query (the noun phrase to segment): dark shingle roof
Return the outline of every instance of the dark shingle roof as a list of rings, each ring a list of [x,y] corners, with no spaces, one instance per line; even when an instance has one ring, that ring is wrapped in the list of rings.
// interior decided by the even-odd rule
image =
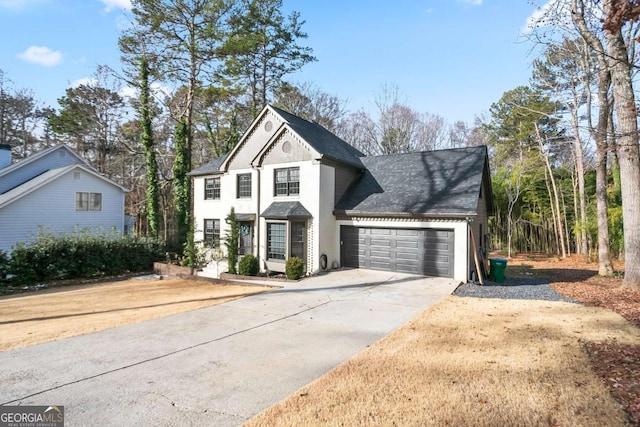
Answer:
[[[336,213],[346,212],[348,214],[374,214],[471,215],[476,213],[487,153],[486,146],[370,157],[361,158],[366,170],[363,175],[346,193],[336,206]]]
[[[297,133],[310,145],[324,157],[354,166],[359,168],[363,167],[360,157],[364,156],[364,154],[352,146],[317,123],[311,122],[294,115],[276,107],[271,106],[291,127]]]
[[[205,164],[199,167],[194,169],[187,174],[190,176],[195,176],[208,175],[220,172],[219,168],[227,157],[228,153],[216,158],[211,160]]]
[[[296,202],[274,202],[260,215],[263,217],[273,219],[304,218],[309,218],[312,216],[308,210],[299,202],[295,201]]]

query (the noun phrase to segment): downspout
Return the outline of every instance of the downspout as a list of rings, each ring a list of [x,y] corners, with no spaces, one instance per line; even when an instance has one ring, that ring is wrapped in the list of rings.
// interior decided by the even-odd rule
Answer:
[[[258,259],[260,259],[260,235],[261,237],[260,228],[260,216],[261,186],[261,176],[259,168],[255,168],[257,172],[257,201],[256,224],[255,232],[256,236],[256,254]]]

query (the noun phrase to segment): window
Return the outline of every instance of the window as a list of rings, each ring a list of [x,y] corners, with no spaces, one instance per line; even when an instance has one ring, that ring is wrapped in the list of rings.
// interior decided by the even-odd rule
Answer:
[[[290,233],[290,256],[305,259],[304,253],[305,233],[305,222],[295,221],[291,222]]]
[[[276,169],[274,182],[275,184],[274,193],[276,196],[289,195],[295,195],[299,194],[299,167],[292,168]]]
[[[239,174],[237,177],[237,198],[251,198],[251,174]]]
[[[102,193],[78,192],[76,194],[76,211],[102,211]]]
[[[219,177],[215,178],[209,178],[205,179],[205,197],[204,195],[205,200],[220,199],[220,178]]]
[[[285,260],[286,227],[286,223],[267,223],[267,258],[271,260]]]
[[[220,240],[220,220],[216,219],[204,219],[204,241],[206,246],[213,247],[218,247]]]

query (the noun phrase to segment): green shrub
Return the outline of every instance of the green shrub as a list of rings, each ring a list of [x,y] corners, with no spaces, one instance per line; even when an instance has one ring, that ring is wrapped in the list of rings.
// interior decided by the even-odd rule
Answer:
[[[9,272],[9,258],[5,251],[0,250],[0,280],[3,280]]]
[[[259,263],[257,258],[251,254],[245,254],[241,259],[238,267],[238,271],[240,275],[249,276],[253,276],[257,275],[259,268]]]
[[[304,264],[302,259],[294,256],[288,259],[286,263],[285,272],[286,277],[289,279],[295,280],[299,279],[303,276],[304,272]]]
[[[159,240],[126,236],[122,237],[110,235],[94,235],[83,233],[70,236],[56,236],[42,232],[35,241],[27,244],[21,242],[13,248],[9,262],[9,273],[15,275],[14,279],[17,283],[32,284],[47,280],[60,279],[89,278],[150,270],[154,262],[163,260],[164,246]]]

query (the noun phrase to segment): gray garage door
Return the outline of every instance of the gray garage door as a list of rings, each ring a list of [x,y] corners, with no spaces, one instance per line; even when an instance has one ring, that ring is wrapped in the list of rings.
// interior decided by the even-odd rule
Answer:
[[[453,277],[454,261],[454,230],[426,229],[403,229],[369,228],[346,226],[341,226],[341,265],[347,267],[364,268],[411,273],[439,277]]]

